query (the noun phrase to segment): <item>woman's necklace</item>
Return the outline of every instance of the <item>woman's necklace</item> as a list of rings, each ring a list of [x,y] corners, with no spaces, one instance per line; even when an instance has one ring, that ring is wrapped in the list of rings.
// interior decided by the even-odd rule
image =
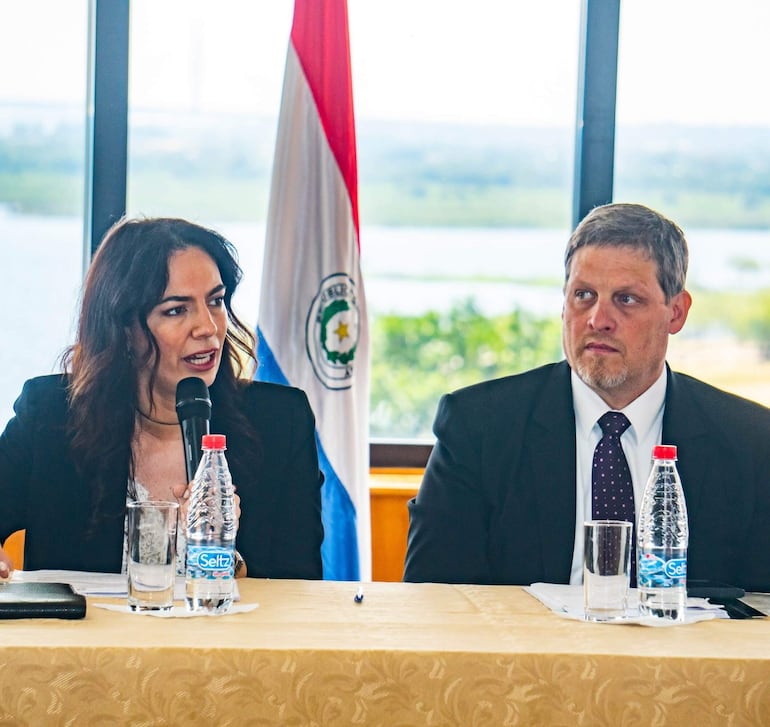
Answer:
[[[146,414],[137,408],[136,410],[139,415],[145,419],[151,422],[159,425],[168,426],[178,426],[180,421],[171,422],[167,422],[155,419]]]

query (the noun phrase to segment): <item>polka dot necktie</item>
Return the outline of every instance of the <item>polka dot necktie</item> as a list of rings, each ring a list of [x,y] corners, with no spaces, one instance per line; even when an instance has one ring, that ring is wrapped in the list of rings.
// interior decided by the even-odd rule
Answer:
[[[609,411],[599,418],[598,423],[602,430],[603,435],[594,452],[592,470],[592,519],[625,520],[634,523],[634,531],[632,535],[631,571],[631,587],[636,586],[635,527],[635,511],[633,485],[629,468],[621,443],[620,437],[630,425],[630,421],[621,412]]]

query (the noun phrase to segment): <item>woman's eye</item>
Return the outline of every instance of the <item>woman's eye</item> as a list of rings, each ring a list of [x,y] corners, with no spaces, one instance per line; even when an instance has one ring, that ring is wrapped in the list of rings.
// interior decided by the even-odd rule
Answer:
[[[225,300],[224,296],[217,296],[210,301],[210,305],[213,307],[223,307],[224,305]]]
[[[171,317],[177,316],[182,314],[185,310],[184,306],[178,306],[165,310],[163,314],[166,316]]]

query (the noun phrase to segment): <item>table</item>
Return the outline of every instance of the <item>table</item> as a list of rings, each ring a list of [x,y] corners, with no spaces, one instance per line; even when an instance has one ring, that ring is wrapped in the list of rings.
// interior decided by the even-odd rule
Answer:
[[[390,583],[366,583],[363,603],[355,604],[356,583],[250,580],[240,582],[242,601],[260,603],[256,611],[217,618],[166,619],[102,610],[90,599],[84,621],[33,620],[0,622],[0,718],[13,724],[272,725],[380,725],[391,727],[425,725],[712,725],[770,725],[770,620],[714,621],[662,629],[569,621],[554,614],[520,588]]]

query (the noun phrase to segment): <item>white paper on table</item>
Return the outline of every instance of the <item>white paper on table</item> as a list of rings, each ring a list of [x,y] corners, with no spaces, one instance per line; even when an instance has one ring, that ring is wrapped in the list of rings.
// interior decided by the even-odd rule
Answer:
[[[11,581],[22,582],[58,582],[70,584],[75,591],[85,596],[127,598],[127,574],[89,572],[66,570],[15,570],[11,577]],[[177,576],[175,581],[174,594],[174,600],[183,601],[185,597],[185,580],[183,576]],[[233,600],[237,602],[240,598],[237,580],[234,585]]]
[[[583,586],[546,583],[534,583],[523,589],[557,614],[567,618],[585,621]],[[634,624],[655,627],[663,627],[689,624],[716,618],[730,618],[722,606],[710,603],[706,598],[688,598],[684,621],[680,622],[640,615],[638,606],[628,607],[623,617],[598,623],[617,624]],[[638,589],[629,589],[629,603],[638,603]]]
[[[94,603],[93,606],[103,609],[136,615],[151,616],[163,618],[188,618],[205,616],[206,617],[218,617],[253,611],[259,607],[258,603],[246,604],[233,604],[228,612],[223,614],[215,614],[204,612],[188,612],[185,606],[176,605],[169,611],[132,611],[127,604],[101,603]]]

